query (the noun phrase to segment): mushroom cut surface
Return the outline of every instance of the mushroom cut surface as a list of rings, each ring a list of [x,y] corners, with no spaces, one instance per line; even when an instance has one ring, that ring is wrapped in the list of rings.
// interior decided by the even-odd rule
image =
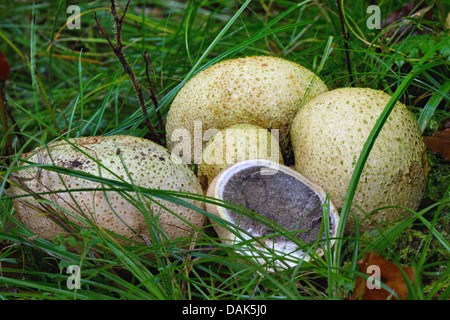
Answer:
[[[295,177],[281,171],[261,166],[253,166],[242,170],[230,177],[223,190],[223,200],[240,205],[268,219],[287,231],[291,232],[302,241],[306,243],[316,240],[320,229],[323,209],[322,202],[316,192]],[[274,233],[273,228],[241,213],[229,210],[229,213],[233,220],[242,228],[250,232],[256,236],[263,237]],[[274,240],[287,240],[285,236],[276,236]]]

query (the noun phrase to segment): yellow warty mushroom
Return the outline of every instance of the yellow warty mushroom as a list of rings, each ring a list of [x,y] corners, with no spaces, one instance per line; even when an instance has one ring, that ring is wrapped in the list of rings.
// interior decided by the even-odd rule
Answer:
[[[287,134],[290,123],[299,107],[317,95],[327,91],[327,87],[321,79],[312,72],[296,63],[278,57],[266,56],[252,56],[226,60],[213,65],[197,74],[184,85],[175,98],[168,112],[166,127],[168,149],[172,152],[183,156],[184,161],[189,162],[201,158],[201,153],[208,139],[204,139],[205,133],[210,129],[221,130],[232,125],[244,123],[256,125],[266,129],[278,129],[281,146],[290,139]]]
[[[341,207],[353,172],[362,148],[381,113],[391,97],[386,92],[365,88],[344,88],[331,91],[317,97],[305,105],[297,115],[292,125],[291,135],[294,152],[296,170],[324,188],[330,194],[336,206]],[[426,152],[422,136],[416,120],[408,109],[401,103],[397,103],[380,133],[372,149],[359,181],[354,200],[353,211],[357,213],[362,230],[368,230],[398,218],[410,215],[409,211],[396,208],[377,210],[385,206],[398,206],[416,210],[421,202],[426,184],[427,168]],[[353,230],[354,226],[353,218],[348,220],[347,231]]]

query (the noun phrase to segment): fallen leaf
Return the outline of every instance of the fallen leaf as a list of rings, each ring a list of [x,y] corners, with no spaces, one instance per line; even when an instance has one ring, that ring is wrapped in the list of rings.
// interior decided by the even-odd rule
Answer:
[[[359,271],[368,275],[368,277],[358,276],[356,280],[355,290],[352,297],[352,300],[384,300],[389,299],[396,300],[395,295],[391,292],[395,292],[404,301],[407,297],[407,285],[402,273],[398,266],[389,262],[383,257],[372,251],[365,254],[365,257],[357,262],[359,266]],[[412,284],[414,278],[414,273],[412,268],[408,267],[402,267]],[[375,278],[391,289],[391,291],[386,290],[381,285],[374,282]]]
[[[400,40],[406,36],[411,30],[414,26],[413,21],[423,17],[427,20],[433,20],[433,11],[431,10],[432,6],[427,6],[426,2],[418,1],[412,1],[405,4],[398,10],[394,10],[390,12],[388,16],[384,19],[382,23],[382,27],[387,30],[383,36],[390,37],[395,37],[392,39],[395,43]],[[416,29],[412,35],[421,34],[426,34],[430,31],[426,29]],[[398,22],[407,22],[408,20],[412,23],[400,24]]]
[[[450,128],[446,128],[446,129],[438,131],[431,136],[424,136],[423,138],[425,144],[428,148],[433,154],[439,154],[447,160],[450,160]]]
[[[0,81],[4,83],[7,79],[10,71],[10,67],[8,63],[5,55],[0,51]]]

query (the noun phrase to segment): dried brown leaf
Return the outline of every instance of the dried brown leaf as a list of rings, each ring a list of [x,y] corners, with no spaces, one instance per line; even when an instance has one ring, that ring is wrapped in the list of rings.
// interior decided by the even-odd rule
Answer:
[[[374,266],[379,270],[379,280],[392,290],[388,291],[381,286],[369,288],[368,282],[373,280],[361,276],[358,276],[356,280],[355,290],[352,297],[353,300],[384,300],[389,299],[396,300],[395,295],[391,292],[393,291],[404,301],[407,297],[407,284],[403,275],[403,274],[397,265],[391,263],[381,256],[372,251],[365,254],[365,257],[357,262],[359,266],[359,271],[366,274],[370,277],[376,278],[377,274],[373,272]],[[411,282],[414,280],[414,273],[412,268],[408,267],[402,267]]]
[[[431,136],[427,136],[423,137],[425,144],[428,148],[433,154],[439,154],[447,160],[450,160],[450,128],[446,128],[446,129],[438,131]]]
[[[404,4],[399,10],[395,10],[389,13],[389,14],[383,22],[382,24],[383,28],[388,28],[392,26],[392,28],[388,29],[384,36],[389,38],[394,36],[393,42],[397,42],[406,36],[411,30],[413,28],[413,24],[399,24],[399,23],[408,21],[409,17],[415,19],[423,18],[427,20],[432,20],[434,16],[432,10],[432,6],[427,6],[427,3],[422,1],[411,1]],[[414,34],[424,34],[429,33],[429,30],[423,29],[418,29],[414,31]]]

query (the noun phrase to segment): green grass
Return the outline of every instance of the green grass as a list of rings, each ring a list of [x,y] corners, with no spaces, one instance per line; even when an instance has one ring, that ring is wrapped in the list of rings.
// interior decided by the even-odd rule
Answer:
[[[426,193],[421,206],[410,218],[374,232],[344,235],[344,218],[333,250],[326,250],[324,257],[314,256],[312,262],[304,262],[293,269],[269,273],[249,257],[237,253],[234,247],[221,243],[210,228],[199,230],[197,246],[180,249],[175,240],[167,244],[157,223],[149,221],[153,246],[137,245],[119,246],[112,235],[96,228],[78,231],[78,236],[49,242],[36,237],[15,218],[7,179],[13,171],[16,158],[2,159],[0,214],[0,299],[313,299],[323,300],[347,298],[351,296],[358,273],[357,261],[373,249],[395,263],[414,267],[416,278],[409,288],[409,298],[424,300],[439,299],[446,300],[450,297],[449,250],[450,173],[448,163],[440,156],[429,153],[429,178]],[[145,49],[151,56],[155,72],[154,86],[158,93],[159,109],[164,116],[178,91],[192,76],[216,62],[232,57],[258,54],[277,55],[294,61],[316,72],[331,89],[348,86],[368,87],[387,91],[393,97],[374,128],[358,161],[340,216],[352,215],[351,201],[370,149],[396,101],[404,102],[416,116],[424,135],[431,135],[442,127],[443,122],[450,117],[449,86],[450,36],[445,31],[445,12],[449,11],[442,1],[435,1],[428,15],[415,16],[409,20],[410,30],[395,25],[372,30],[366,27],[368,2],[344,3],[345,28],[349,31],[352,75],[348,74],[337,5],[335,1],[132,1],[123,26],[123,42],[127,59],[142,86],[151,119],[156,126],[157,118],[146,84],[142,53]],[[143,136],[148,132],[141,127],[144,119],[132,85],[104,38],[99,34],[94,19],[95,10],[106,33],[114,40],[113,23],[105,2],[81,2],[81,29],[68,30],[67,26],[66,2],[62,0],[34,5],[0,2],[0,50],[7,56],[11,71],[5,89],[8,104],[13,110],[17,128],[9,127],[16,156],[41,144],[65,137],[123,134]],[[96,179],[126,194],[137,192],[145,198],[164,199],[182,203],[188,195],[138,188],[122,181],[112,182],[96,177],[81,175],[88,179]],[[81,289],[68,289],[66,269],[70,265],[81,266]],[[392,2],[379,2],[383,18],[402,5]],[[6,155],[5,129],[1,127],[0,149]],[[76,175],[81,173],[50,166],[50,170]],[[391,31],[402,37],[398,42],[385,36]],[[78,254],[67,251],[68,245],[82,248]],[[119,1],[118,8],[123,10],[125,2]],[[306,248],[312,252],[317,243]],[[286,232],[275,226],[276,232]]]

